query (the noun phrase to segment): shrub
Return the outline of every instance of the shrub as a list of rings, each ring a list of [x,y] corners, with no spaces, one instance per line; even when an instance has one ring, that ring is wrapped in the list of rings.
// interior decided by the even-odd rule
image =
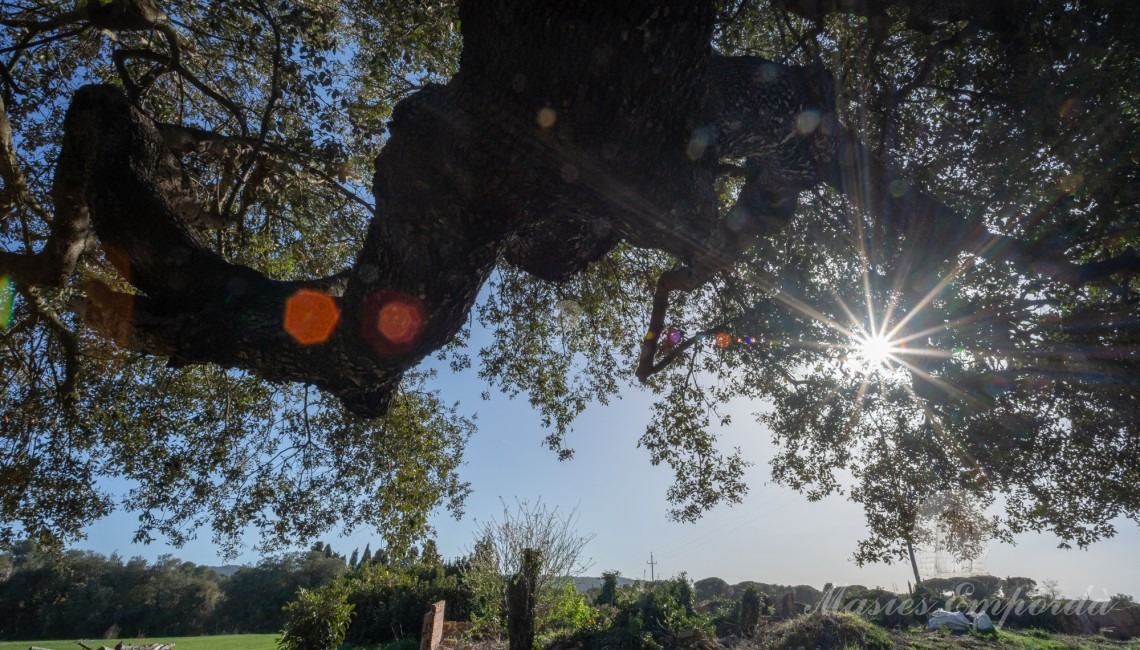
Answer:
[[[578,630],[591,628],[596,624],[597,618],[596,610],[587,603],[584,595],[578,592],[572,581],[566,581],[561,591],[553,601],[544,623],[545,632],[554,633],[572,632]]]
[[[677,578],[657,584],[643,591],[620,590],[616,607],[599,608],[599,619],[596,624],[569,635],[573,644],[594,649],[609,648],[653,649],[674,647],[679,637],[694,630],[706,637],[713,636],[713,627],[709,618],[695,611],[692,586],[683,574]]]
[[[856,615],[844,612],[817,612],[778,623],[767,630],[763,636],[766,647],[781,648],[850,648],[872,650],[890,650],[895,647],[891,637],[885,631]]]
[[[298,590],[297,599],[285,606],[286,622],[277,646],[282,650],[333,650],[343,642],[351,620],[354,606],[345,600],[346,593],[343,583],[337,581],[322,589],[311,591],[302,588]]]
[[[424,614],[432,603],[444,599],[447,603],[446,616],[453,620],[464,620],[469,614],[469,595],[461,580],[459,567],[416,563],[405,566],[368,565],[353,574],[347,582],[347,602],[355,605],[358,616],[348,631],[347,640],[354,644],[363,645],[397,641],[408,635],[418,635]]]

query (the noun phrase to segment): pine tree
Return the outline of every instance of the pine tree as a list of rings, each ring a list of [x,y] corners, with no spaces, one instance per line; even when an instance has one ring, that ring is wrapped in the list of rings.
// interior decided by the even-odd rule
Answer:
[[[370,544],[366,544],[366,547],[362,556],[360,563],[362,566],[366,566],[371,563],[372,559],[372,553],[370,548]]]

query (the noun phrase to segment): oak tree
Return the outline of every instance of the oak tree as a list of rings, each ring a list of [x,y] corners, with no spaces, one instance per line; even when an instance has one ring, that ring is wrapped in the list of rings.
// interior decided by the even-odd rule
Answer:
[[[126,503],[142,513],[139,535],[182,535],[208,521],[222,542],[256,522],[276,541],[313,536],[334,523],[379,525],[405,541],[424,531],[427,511],[442,500],[459,509],[465,491],[453,472],[471,424],[444,405],[419,367],[433,353],[459,369],[475,362],[490,385],[529,397],[551,429],[547,442],[560,453],[576,414],[638,382],[661,396],[640,444],[675,473],[672,516],[690,521],[716,503],[741,499],[746,458],[718,450],[713,426],[730,398],[756,399],[779,447],[773,476],[816,499],[840,489],[844,470],[880,477],[904,465],[879,460],[921,453],[903,484],[1006,498],[994,534],[1046,529],[1082,546],[1112,533],[1116,517],[1137,518],[1136,362],[1137,184],[1136,8],[1103,1],[654,2],[326,2],[98,0],[71,9],[28,0],[4,4],[0,126],[0,268],[16,297],[2,338],[4,531],[59,537],[111,505],[98,479],[118,473],[140,481]],[[887,517],[860,557],[899,560],[907,516]],[[904,502],[863,488],[852,495],[888,516]],[[464,346],[472,319],[492,337],[473,356]]]

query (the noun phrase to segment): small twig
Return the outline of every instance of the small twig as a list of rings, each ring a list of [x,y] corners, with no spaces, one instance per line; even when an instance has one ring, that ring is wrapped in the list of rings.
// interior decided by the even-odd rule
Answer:
[[[128,59],[140,59],[147,60],[168,66],[170,71],[175,72],[204,94],[211,98],[227,110],[237,121],[243,136],[249,136],[249,130],[243,112],[237,104],[203,82],[183,66],[174,64],[170,56],[142,48],[129,48],[115,51],[112,56],[113,61],[124,83],[130,91],[138,92],[139,87],[131,78],[125,64]]]
[[[262,118],[258,137],[242,169],[235,182],[234,186],[228,194],[220,213],[224,219],[230,215],[234,202],[242,189],[248,182],[251,173],[258,156],[265,145],[272,116],[281,93],[280,84],[280,71],[282,60],[281,52],[282,48],[282,38],[279,26],[263,3],[258,0],[257,5],[259,11],[266,19],[274,34],[274,46],[272,62],[270,93]]]

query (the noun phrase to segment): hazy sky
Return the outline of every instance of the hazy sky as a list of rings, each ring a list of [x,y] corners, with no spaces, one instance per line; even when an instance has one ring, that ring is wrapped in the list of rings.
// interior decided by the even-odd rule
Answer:
[[[579,420],[567,443],[577,450],[573,461],[561,462],[543,446],[539,418],[522,399],[510,400],[496,392],[488,402],[478,397],[487,387],[470,371],[454,377],[442,366],[440,385],[447,401],[460,400],[465,413],[478,413],[479,431],[470,441],[461,475],[473,488],[463,521],[441,515],[434,518],[440,551],[447,557],[458,556],[471,546],[477,521],[501,517],[501,499],[539,500],[566,511],[578,507],[578,531],[597,535],[585,550],[593,562],[590,575],[613,569],[630,578],[648,577],[650,553],[656,561],[657,576],[672,576],[684,570],[693,580],[716,575],[732,583],[744,580],[789,584],[860,584],[905,590],[911,573],[908,565],[857,567],[850,558],[864,530],[862,507],[835,496],[817,504],[770,482],[768,460],[773,453],[769,434],[749,415],[764,405],[741,402],[727,405],[734,424],[720,432],[725,450],[737,445],[755,465],[748,471],[749,494],[738,507],[716,509],[695,525],[668,522],[665,493],[672,479],[668,468],[650,466],[647,453],[635,446],[649,420],[649,394],[633,388],[623,398],[607,407],[593,405]],[[1089,591],[1095,597],[1125,592],[1140,597],[1140,527],[1122,519],[1117,537],[1084,550],[1059,550],[1052,536],[1024,535],[1015,546],[992,544],[986,562],[991,575],[1057,579],[1066,595],[1077,596]],[[202,538],[178,550],[157,542],[148,546],[131,545],[134,515],[119,513],[88,528],[89,537],[75,547],[152,559],[165,552],[201,564],[222,564],[205,531]],[[363,531],[348,538],[325,537],[339,553],[347,554],[371,541],[375,549],[378,536]],[[258,558],[249,551],[237,561],[254,564]]]

